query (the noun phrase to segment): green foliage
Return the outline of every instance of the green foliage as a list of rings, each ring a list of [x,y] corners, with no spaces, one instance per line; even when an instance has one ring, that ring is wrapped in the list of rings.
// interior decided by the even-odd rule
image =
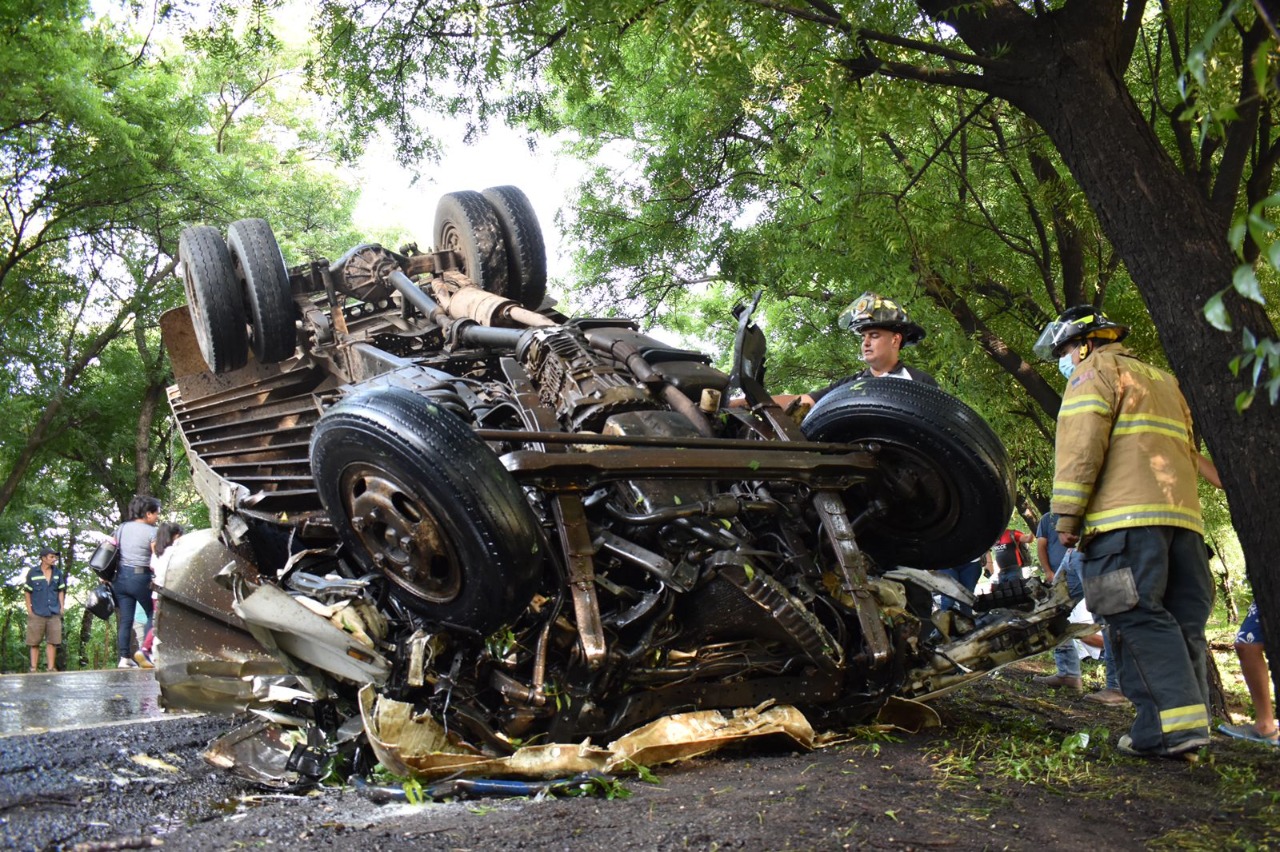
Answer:
[[[77,2],[9,4],[0,9],[6,97],[0,105],[0,162],[6,174],[0,190],[0,317],[6,329],[0,347],[0,548],[16,568],[42,542],[60,541],[66,565],[81,586],[88,581],[83,564],[100,534],[114,527],[131,494],[157,494],[172,517],[190,527],[207,523],[167,412],[164,389],[171,379],[157,330],[160,313],[183,302],[181,283],[173,274],[179,231],[197,221],[223,226],[239,217],[264,216],[271,221],[288,260],[304,260],[351,244],[354,191],[334,168],[359,149],[326,120],[302,85],[306,53],[277,36],[270,1],[225,5],[195,23],[171,5],[154,10]]]
[[[428,798],[426,790],[418,779],[408,778],[401,781],[401,786],[409,803],[415,805],[420,805],[425,804]]]
[[[652,784],[659,784],[660,780],[650,767],[636,762],[627,758],[619,767],[620,771],[633,773],[641,782]]]
[[[1106,743],[1110,735],[1106,728],[1075,732],[1064,737],[1054,734],[1025,732],[1015,736],[1002,736],[995,730],[980,730],[974,737],[955,742],[946,741],[930,751],[935,770],[948,785],[964,786],[989,775],[1024,784],[1037,784],[1058,788],[1090,782],[1097,762],[1091,754],[1090,743]]]
[[[557,794],[572,798],[583,797],[599,797],[607,800],[624,799],[629,798],[632,794],[631,790],[626,787],[622,781],[611,776],[593,774],[582,778],[571,785],[557,788]]]
[[[759,318],[770,339],[768,385],[775,393],[808,391],[860,368],[855,342],[834,328],[840,309],[864,290],[882,291],[905,305],[930,334],[906,359],[928,370],[993,424],[1017,461],[1019,491],[1041,505],[1051,477],[1053,427],[1062,379],[1030,356],[1031,344],[1044,323],[1070,304],[1093,303],[1134,328],[1126,344],[1156,364],[1166,359],[1146,306],[1062,157],[1043,132],[1012,107],[1006,63],[1036,63],[1032,48],[1006,36],[1032,19],[1084,20],[1070,4],[1027,4],[968,28],[941,24],[937,3],[785,4],[728,1],[543,0],[478,8],[465,0],[421,4],[324,0],[318,27],[327,48],[310,70],[339,93],[358,131],[384,121],[396,131],[405,159],[415,160],[430,143],[413,116],[467,115],[477,130],[498,120],[540,133],[572,133],[569,149],[594,165],[564,223],[575,243],[578,282],[569,299],[575,312],[635,315],[728,357],[732,332],[728,308],[759,287],[766,291]],[[1176,0],[1137,12],[1110,33],[1118,41],[1136,32],[1132,57],[1106,56],[1123,74],[1135,111],[1187,180],[1220,206],[1250,207],[1272,190],[1273,96],[1240,104],[1243,74],[1261,91],[1275,60],[1249,3],[1218,5]],[[1241,374],[1276,379],[1269,349],[1240,359]],[[1257,287],[1246,273],[1235,282],[1244,299],[1267,294],[1274,277],[1259,271]],[[1249,162],[1235,156],[1247,139],[1249,109],[1264,112]],[[1084,127],[1073,159],[1105,157]],[[984,7],[947,6],[954,22]],[[1265,216],[1243,219],[1260,239]],[[1120,20],[1115,3],[1102,18]],[[1112,229],[1125,212],[1112,210]],[[1147,280],[1148,292],[1167,283]]]

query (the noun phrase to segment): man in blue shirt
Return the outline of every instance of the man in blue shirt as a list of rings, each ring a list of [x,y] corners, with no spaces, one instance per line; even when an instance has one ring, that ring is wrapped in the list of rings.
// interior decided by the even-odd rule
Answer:
[[[1056,530],[1058,515],[1052,512],[1043,514],[1037,526],[1036,535],[1038,554],[1047,582],[1052,582],[1056,572],[1062,570],[1066,572],[1066,580],[1072,598],[1080,598],[1083,594],[1077,567],[1073,564],[1064,564],[1068,550],[1059,540]],[[1035,677],[1034,681],[1053,687],[1065,688],[1077,693],[1084,691],[1080,658],[1073,640],[1068,640],[1057,647],[1054,652],[1056,668],[1055,674]]]
[[[1048,512],[1042,515],[1036,529],[1036,538],[1039,561],[1045,576],[1045,583],[1052,583],[1057,572],[1067,552],[1066,546],[1061,543],[1055,529],[1059,514]]]
[[[1083,592],[1078,562],[1080,554],[1074,549],[1069,549],[1062,545],[1056,532],[1058,514],[1050,512],[1043,514],[1036,528],[1038,554],[1047,582],[1052,583],[1058,570],[1065,571],[1069,589],[1073,598],[1081,597]],[[1054,675],[1036,676],[1035,680],[1046,685],[1082,692],[1083,684],[1079,654],[1074,641],[1070,640],[1058,646],[1054,652],[1056,671]],[[1085,699],[1098,703],[1111,705],[1129,703],[1119,688],[1118,675],[1112,654],[1109,632],[1104,626],[1102,633],[1104,644],[1105,685],[1103,689],[1084,695]]]
[[[28,618],[26,640],[30,650],[30,671],[34,673],[38,669],[39,647],[43,640],[46,644],[47,671],[56,671],[56,659],[57,649],[62,642],[62,615],[65,603],[67,580],[65,572],[55,567],[60,554],[45,546],[40,553],[40,564],[28,572],[24,585],[24,594]]]

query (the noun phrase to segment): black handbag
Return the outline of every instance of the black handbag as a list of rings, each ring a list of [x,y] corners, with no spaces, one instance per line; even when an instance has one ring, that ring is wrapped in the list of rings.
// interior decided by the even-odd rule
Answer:
[[[112,590],[105,582],[90,591],[86,599],[85,608],[96,616],[103,619],[108,619],[117,610]]]
[[[89,560],[89,566],[99,578],[108,582],[112,581],[116,576],[119,564],[119,554],[117,538],[106,538],[97,547]]]

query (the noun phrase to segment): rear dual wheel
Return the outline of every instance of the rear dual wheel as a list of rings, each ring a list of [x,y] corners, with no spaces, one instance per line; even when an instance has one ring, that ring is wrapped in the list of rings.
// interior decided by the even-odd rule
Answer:
[[[179,245],[183,282],[198,346],[210,370],[219,374],[245,367],[250,347],[260,363],[276,363],[292,356],[296,345],[295,310],[283,257],[269,224],[263,219],[245,219],[231,224],[225,241],[215,228],[204,226],[189,227],[182,232]]]
[[[279,245],[267,221],[257,218],[238,221],[229,226],[227,240],[231,255],[244,282],[244,298],[250,330],[249,342],[256,359],[262,363],[277,363],[290,357],[296,348],[295,307],[291,293],[288,274]]]
[[[222,374],[243,367],[247,363],[248,343],[242,292],[227,245],[217,229],[207,226],[196,226],[185,229],[180,236],[179,255],[182,262],[182,279],[197,343],[205,362],[214,373]]]
[[[464,191],[449,193],[442,197],[437,208],[435,224],[435,241],[437,249],[457,251],[461,259],[462,271],[481,288],[516,301],[531,309],[539,308],[545,296],[547,275],[545,245],[537,217],[526,195],[515,186],[496,186],[482,192]]]

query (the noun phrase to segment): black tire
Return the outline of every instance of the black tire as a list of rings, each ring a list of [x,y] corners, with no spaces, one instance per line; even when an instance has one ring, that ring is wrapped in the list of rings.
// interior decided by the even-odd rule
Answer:
[[[518,298],[518,294],[513,293],[508,275],[508,260],[501,227],[496,211],[480,193],[472,191],[446,193],[439,201],[435,221],[435,243],[438,250],[453,249],[461,255],[463,272],[482,289],[510,298]]]
[[[526,194],[516,186],[504,185],[483,190],[482,195],[495,210],[502,232],[507,255],[509,288],[518,302],[531,309],[539,308],[546,296],[547,266],[545,245],[538,219]]]
[[[217,229],[207,226],[196,226],[183,229],[179,243],[179,256],[182,262],[182,278],[194,330],[201,353],[210,370],[218,374],[241,368],[247,363],[248,343],[242,292],[227,245]]]
[[[877,498],[888,506],[888,511],[869,521],[857,534],[858,545],[884,567],[899,565],[928,569],[953,567],[975,559],[991,546],[1008,522],[1014,502],[1014,477],[1006,449],[989,425],[971,408],[938,388],[911,381],[888,377],[850,383],[821,398],[801,425],[809,440],[878,445],[879,471],[865,484],[851,488],[844,494],[849,511],[855,515]]]
[[[312,468],[321,501],[349,551],[367,569],[385,575],[398,599],[430,619],[487,633],[508,622],[527,605],[536,588],[541,559],[538,521],[520,488],[493,453],[457,417],[407,389],[383,387],[355,394],[326,412],[313,431],[310,448]]]
[[[228,227],[227,244],[233,259],[244,281],[244,300],[247,306],[250,329],[250,345],[257,360],[263,363],[277,363],[292,356],[296,347],[295,307],[291,293],[288,274],[278,243],[267,221],[256,218],[237,221]]]

